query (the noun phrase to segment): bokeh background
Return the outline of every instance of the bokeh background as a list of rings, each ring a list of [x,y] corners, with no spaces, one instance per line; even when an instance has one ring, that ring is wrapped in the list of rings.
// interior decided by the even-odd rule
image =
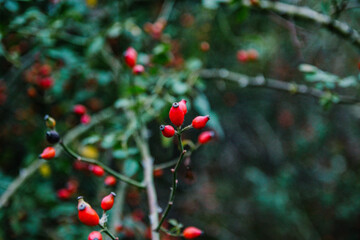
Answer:
[[[129,108],[128,99],[137,99],[138,118],[147,125],[151,153],[157,165],[173,159],[179,154],[176,142],[162,137],[158,128],[160,124],[169,123],[168,112],[172,102],[185,98],[189,104],[185,122],[189,124],[194,116],[209,114],[211,119],[207,128],[216,131],[216,139],[193,153],[186,163],[190,164],[192,170],[180,167],[178,192],[170,217],[187,226],[197,226],[206,233],[199,239],[360,239],[360,110],[356,98],[359,92],[358,46],[316,22],[297,18],[271,10],[263,10],[255,4],[245,8],[242,1],[212,1],[62,0],[40,1],[0,0],[0,194],[4,194],[12,182],[35,162],[39,153],[46,147],[44,115],[48,114],[56,119],[58,133],[73,137],[67,144],[84,156],[96,158],[138,180],[142,179],[141,158],[132,138],[134,119],[128,119],[121,108]],[[87,239],[88,233],[95,229],[81,225],[77,218],[76,197],[82,194],[98,211],[101,198],[110,191],[123,192],[124,204],[110,215],[110,227],[122,239],[146,239],[149,225],[146,192],[119,183],[114,187],[104,187],[104,177],[97,177],[78,166],[64,152],[56,158],[40,166],[0,208],[0,239]],[[285,0],[280,2],[304,8],[308,7],[322,14],[346,23],[354,29],[360,29],[360,2],[355,0]],[[264,86],[257,87],[245,86],[225,77],[203,77],[201,70],[221,68],[253,77],[258,76],[277,80],[289,87],[288,91],[278,91]],[[168,168],[156,174],[155,180],[160,206],[166,206],[171,182],[171,173]],[[139,62],[145,66],[145,74],[135,77],[123,61],[123,53],[130,45],[139,52]],[[102,122],[92,125],[82,125],[79,117],[72,112],[74,104],[83,104],[93,119],[110,109],[114,114]],[[296,94],[296,84],[306,85],[324,93],[319,97]],[[256,52],[253,60],[243,60],[239,54],[240,50]],[[184,137],[195,142],[200,131],[192,130]],[[356,99],[351,104],[342,104],[340,94]],[[59,189],[72,188],[73,192],[64,196]]]

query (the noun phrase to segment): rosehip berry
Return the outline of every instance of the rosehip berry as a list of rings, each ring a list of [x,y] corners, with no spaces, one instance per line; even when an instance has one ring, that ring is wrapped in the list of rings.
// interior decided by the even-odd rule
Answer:
[[[193,239],[198,237],[202,235],[204,233],[201,230],[195,227],[188,227],[183,230],[183,235],[185,239]]]
[[[205,115],[207,116],[199,116],[193,119],[192,123],[192,127],[198,129],[204,128],[206,124],[210,119],[209,115]]]
[[[43,77],[45,78],[41,78],[38,80],[38,84],[42,89],[46,90],[52,87],[54,83],[54,82],[53,78],[49,77]]]
[[[104,181],[105,185],[108,186],[115,186],[117,181],[115,177],[113,176],[107,176]]]
[[[105,211],[109,210],[113,207],[114,201],[114,197],[117,195],[113,192],[111,192],[111,193],[103,198],[101,202],[101,208]]]
[[[55,149],[52,147],[48,147],[46,148],[45,148],[41,154],[40,153],[39,158],[45,159],[48,160],[54,158],[56,153]]]
[[[80,121],[81,123],[85,125],[90,123],[91,122],[91,118],[90,115],[86,114],[85,114],[81,116]]]
[[[95,231],[91,232],[88,236],[88,240],[101,240],[103,239],[101,233],[97,231]]]
[[[137,52],[134,48],[130,47],[125,51],[124,55],[125,63],[131,68],[132,68],[136,65],[137,59]]]
[[[183,111],[184,115],[187,113],[187,109],[186,105],[187,101],[183,99],[179,102],[179,106],[182,111]]]
[[[103,168],[99,166],[95,165],[91,165],[90,168],[91,172],[96,176],[101,177],[103,176],[105,172]]]
[[[76,104],[78,105],[74,105],[73,110],[74,113],[78,115],[83,115],[85,114],[87,110],[85,106],[80,104]]]
[[[99,217],[95,210],[86,202],[84,201],[82,196],[79,196],[78,199],[78,216],[80,221],[84,224],[90,226],[95,226],[99,224]]]
[[[145,70],[143,65],[135,65],[133,68],[133,73],[134,75],[138,75],[142,74]]]
[[[250,61],[254,61],[258,59],[258,55],[259,55],[257,51],[258,50],[253,49],[249,49],[247,52],[249,62]]]
[[[59,134],[54,130],[50,130],[52,131],[47,131],[46,134],[46,139],[50,144],[54,144],[58,142],[59,142],[60,138]]]
[[[204,41],[202,43],[201,41],[200,47],[201,51],[205,52],[209,51],[210,47],[210,44],[208,42]]]
[[[153,171],[154,178],[155,177],[159,177],[163,176],[163,169],[157,169]]]
[[[182,125],[184,120],[184,114],[183,110],[179,107],[179,103],[175,102],[176,103],[173,103],[171,108],[169,112],[169,117],[171,121],[174,125],[178,127]]]
[[[76,180],[69,180],[66,185],[66,189],[72,194],[76,192],[78,188],[78,181]]]
[[[160,129],[163,135],[164,136],[168,138],[172,137],[173,135],[174,137],[175,132],[174,128],[172,126],[168,125],[162,125],[161,124]]]
[[[203,132],[199,135],[198,140],[199,143],[201,144],[205,144],[209,142],[213,137],[214,139],[215,133],[212,131],[207,131]]]
[[[57,194],[57,197],[62,200],[66,200],[69,199],[72,193],[67,189],[65,188],[61,188],[63,189],[59,189],[56,194]]]
[[[49,76],[51,74],[51,70],[52,70],[50,65],[46,64],[42,65],[39,69],[39,74],[40,74],[44,76]]]
[[[244,50],[239,50],[237,53],[237,60],[242,63],[244,63],[248,61],[248,53]]]
[[[54,119],[48,115],[45,115],[44,119],[47,127],[53,129],[55,128],[56,124],[56,123],[55,119]]]

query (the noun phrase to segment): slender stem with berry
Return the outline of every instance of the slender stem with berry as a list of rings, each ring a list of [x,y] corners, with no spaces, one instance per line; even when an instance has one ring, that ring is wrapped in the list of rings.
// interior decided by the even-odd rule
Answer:
[[[65,151],[67,153],[73,158],[76,160],[77,160],[89,163],[100,166],[101,167],[107,172],[120,180],[125,182],[131,185],[141,188],[145,188],[145,184],[134,180],[130,178],[129,178],[122,174],[115,171],[101,162],[94,159],[86,158],[79,155],[74,152],[63,143],[63,141],[60,141],[60,145]]]
[[[102,229],[101,232],[103,232],[109,236],[112,240],[118,240],[119,238],[114,236],[108,229],[107,227],[103,226],[100,224],[99,225],[101,228]]]
[[[176,190],[178,182],[177,176],[177,172],[181,162],[182,162],[183,159],[186,152],[186,150],[184,150],[184,148],[181,137],[181,133],[182,133],[181,129],[178,129],[177,135],[180,148],[180,155],[178,160],[176,163],[175,167],[172,169],[171,170],[173,174],[173,178],[171,190],[169,199],[168,204],[159,222],[159,224],[156,229],[156,231],[162,230],[161,229],[162,223],[163,223],[167,216],[171,208],[172,208],[175,197]]]

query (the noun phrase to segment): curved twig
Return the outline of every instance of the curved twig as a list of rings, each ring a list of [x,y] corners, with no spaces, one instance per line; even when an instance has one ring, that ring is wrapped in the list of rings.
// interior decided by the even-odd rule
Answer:
[[[238,73],[232,72],[228,70],[224,69],[205,69],[200,71],[200,76],[203,78],[216,78],[223,79],[238,83],[242,87],[262,87],[290,93],[294,94],[298,94],[311,96],[318,99],[322,97],[327,94],[327,92],[301,84],[291,83],[273,79],[266,78],[262,76],[253,77]],[[345,104],[353,104],[360,103],[360,99],[351,96],[343,95],[338,95],[339,99],[338,103]]]
[[[311,21],[325,27],[330,31],[342,37],[351,41],[356,47],[360,48],[360,36],[359,32],[352,28],[347,24],[338,20],[334,19],[327,15],[318,12],[307,7],[303,7],[279,2],[275,2],[263,0],[259,1],[259,4],[251,4],[251,0],[240,0],[242,6],[250,7],[253,9],[257,9],[265,11],[272,11],[284,16],[294,17],[306,20]]]

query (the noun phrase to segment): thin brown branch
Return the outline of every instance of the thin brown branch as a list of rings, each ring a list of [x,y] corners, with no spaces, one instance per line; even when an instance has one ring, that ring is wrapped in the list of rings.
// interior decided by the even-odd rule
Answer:
[[[262,76],[253,77],[238,73],[232,72],[228,70],[224,69],[205,69],[200,71],[200,77],[205,78],[217,78],[231,81],[237,83],[242,87],[258,87],[267,88],[290,93],[293,94],[297,94],[311,96],[318,99],[329,93],[324,91],[301,84],[291,83],[273,79],[265,78]],[[338,95],[339,99],[338,103],[345,104],[353,104],[360,103],[360,99],[352,96],[342,95]]]
[[[297,18],[313,22],[325,27],[330,31],[352,42],[356,47],[360,48],[360,36],[359,32],[352,28],[347,24],[338,20],[336,20],[327,15],[318,12],[307,7],[297,6],[285,3],[261,0],[259,4],[251,4],[251,0],[242,0],[241,2],[242,6],[251,7],[249,8],[265,11],[275,12],[283,16]]]

